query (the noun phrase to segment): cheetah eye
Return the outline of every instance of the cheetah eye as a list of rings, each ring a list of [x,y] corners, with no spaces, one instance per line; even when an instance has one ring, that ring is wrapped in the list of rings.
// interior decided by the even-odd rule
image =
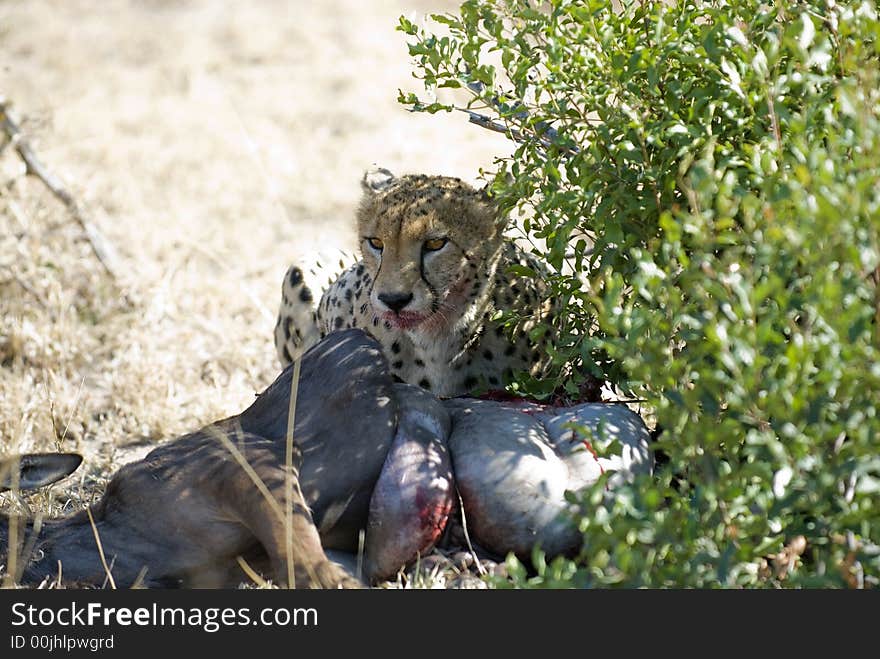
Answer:
[[[384,243],[381,239],[374,237],[367,237],[366,240],[370,246],[374,249],[378,251],[382,251],[384,247]]]
[[[423,247],[427,251],[438,251],[444,247],[447,244],[448,240],[447,238],[435,238],[424,241]]]

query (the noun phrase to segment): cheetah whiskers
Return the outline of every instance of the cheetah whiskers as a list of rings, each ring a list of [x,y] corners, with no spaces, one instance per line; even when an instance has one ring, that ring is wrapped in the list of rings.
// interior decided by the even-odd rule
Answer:
[[[433,332],[452,324],[452,314],[457,311],[457,308],[446,300],[439,304],[437,308],[425,321],[424,325],[426,332]]]

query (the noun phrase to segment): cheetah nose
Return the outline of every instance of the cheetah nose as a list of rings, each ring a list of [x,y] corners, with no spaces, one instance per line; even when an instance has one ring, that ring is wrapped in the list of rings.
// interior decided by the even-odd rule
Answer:
[[[413,299],[412,293],[382,293],[378,295],[379,302],[380,301],[392,311],[399,314]]]

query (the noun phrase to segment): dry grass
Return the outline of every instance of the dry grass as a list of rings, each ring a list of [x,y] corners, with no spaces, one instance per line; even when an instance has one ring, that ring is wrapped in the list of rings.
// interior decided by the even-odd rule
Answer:
[[[393,30],[398,15],[451,9],[456,3],[445,0],[214,3],[149,0],[0,2],[0,93],[12,102],[40,156],[65,182],[115,248],[122,275],[117,287],[94,259],[78,227],[38,181],[22,176],[22,164],[8,147],[0,156],[0,454],[60,449],[80,451],[86,459],[76,476],[28,500],[31,510],[54,515],[78,508],[98,496],[112,471],[167,439],[243,409],[278,373],[271,336],[283,273],[291,260],[309,263],[321,254],[352,248],[351,226],[361,171],[376,161],[394,170],[454,174],[470,179],[511,146],[502,137],[468,126],[461,117],[409,115],[395,101],[398,87],[414,89],[403,36]],[[7,496],[0,501],[4,510],[15,511],[23,504]]]

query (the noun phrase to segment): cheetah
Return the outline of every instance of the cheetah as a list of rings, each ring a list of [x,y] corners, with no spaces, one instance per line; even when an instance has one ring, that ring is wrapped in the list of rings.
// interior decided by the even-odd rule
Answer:
[[[550,323],[556,310],[542,265],[503,234],[508,221],[486,194],[453,177],[419,174],[397,177],[385,168],[369,170],[362,180],[363,196],[356,214],[361,258],[329,285],[314,309],[313,295],[297,264],[287,269],[282,288],[282,300],[274,334],[276,349],[284,366],[330,332],[360,326],[380,342],[394,375],[404,382],[424,388],[441,397],[451,397],[482,390],[501,389],[519,371],[539,376],[548,363],[549,332],[536,343],[528,335],[538,323]],[[511,311],[518,320],[512,332],[497,321],[498,311]],[[521,276],[510,271],[514,264],[533,271],[537,276]]]

